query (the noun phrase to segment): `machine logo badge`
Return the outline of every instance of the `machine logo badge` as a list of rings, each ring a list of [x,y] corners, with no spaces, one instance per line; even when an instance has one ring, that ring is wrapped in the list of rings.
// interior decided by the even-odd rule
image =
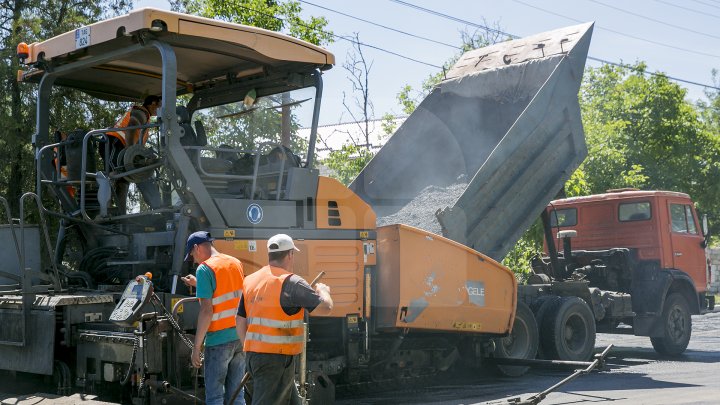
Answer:
[[[261,206],[254,203],[249,205],[246,212],[247,218],[252,224],[257,224],[261,222],[263,218],[263,210]]]

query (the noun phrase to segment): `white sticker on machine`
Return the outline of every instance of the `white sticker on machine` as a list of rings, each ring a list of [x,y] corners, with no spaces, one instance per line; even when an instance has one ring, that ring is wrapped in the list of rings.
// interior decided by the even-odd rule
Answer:
[[[468,295],[468,298],[471,303],[480,307],[485,307],[485,293],[484,282],[478,281],[472,281],[468,280],[465,284],[465,289]]]

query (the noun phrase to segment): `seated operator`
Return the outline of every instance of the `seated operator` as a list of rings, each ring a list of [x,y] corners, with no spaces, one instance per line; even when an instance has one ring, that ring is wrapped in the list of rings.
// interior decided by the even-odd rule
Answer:
[[[109,157],[105,156],[105,145],[100,145],[100,152],[104,159],[109,158],[111,167],[118,167],[123,166],[123,162],[119,161],[120,152],[127,147],[138,143],[145,145],[149,136],[149,128],[144,129],[120,130],[107,133],[109,145]],[[155,116],[161,103],[161,97],[152,95],[145,98],[142,106],[132,106],[113,127],[118,128],[124,128],[149,124],[151,117]],[[159,191],[153,175],[147,179],[136,183],[146,203],[153,209],[161,208],[162,203]],[[117,197],[117,206],[121,214],[126,213],[127,197],[129,182],[126,178],[120,178],[115,181],[115,190]]]

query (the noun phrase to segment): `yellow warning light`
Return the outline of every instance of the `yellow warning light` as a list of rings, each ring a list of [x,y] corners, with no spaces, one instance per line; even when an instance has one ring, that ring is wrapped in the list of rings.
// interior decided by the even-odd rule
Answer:
[[[22,42],[17,45],[17,56],[22,62],[29,57],[29,47],[27,43]]]
[[[152,280],[152,273],[150,272],[146,272],[145,275],[146,278],[150,280]]]

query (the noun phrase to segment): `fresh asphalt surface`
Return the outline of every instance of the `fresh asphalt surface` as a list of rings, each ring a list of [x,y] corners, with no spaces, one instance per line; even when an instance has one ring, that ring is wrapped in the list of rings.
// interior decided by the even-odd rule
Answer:
[[[615,345],[607,359],[606,368],[602,371],[579,377],[548,396],[541,404],[545,405],[606,404],[720,404],[720,308],[713,312],[699,316],[693,316],[693,334],[687,352],[678,358],[663,358],[653,350],[648,338],[623,335],[598,335],[596,350],[600,351],[610,343]],[[506,403],[506,399],[518,398],[525,400],[532,395],[542,391],[569,375],[570,371],[536,369],[519,378],[501,378],[486,373],[470,375],[452,375],[440,376],[421,387],[404,387],[382,392],[368,392],[351,397],[340,398],[336,403],[344,405],[363,405],[390,404],[394,405],[417,404],[449,405],[464,404]],[[0,383],[0,404],[58,404],[108,404],[79,397],[61,399],[43,395],[18,396],[5,394],[1,392],[24,391],[15,382],[12,388],[8,386],[10,382],[3,379]]]
[[[550,394],[540,403],[544,405],[600,404],[720,404],[720,309],[716,308],[714,312],[692,317],[693,333],[687,352],[676,358],[662,357],[656,353],[647,337],[599,334],[595,348],[598,352],[611,343],[614,347],[607,359],[606,368],[602,371],[579,377]],[[440,379],[422,388],[402,388],[375,394],[367,394],[339,400],[338,404],[348,405],[353,404],[428,404],[439,405],[505,403],[507,399],[519,398],[523,400],[553,385],[571,373],[566,371],[536,369],[519,378],[502,378],[485,375],[458,375]]]

